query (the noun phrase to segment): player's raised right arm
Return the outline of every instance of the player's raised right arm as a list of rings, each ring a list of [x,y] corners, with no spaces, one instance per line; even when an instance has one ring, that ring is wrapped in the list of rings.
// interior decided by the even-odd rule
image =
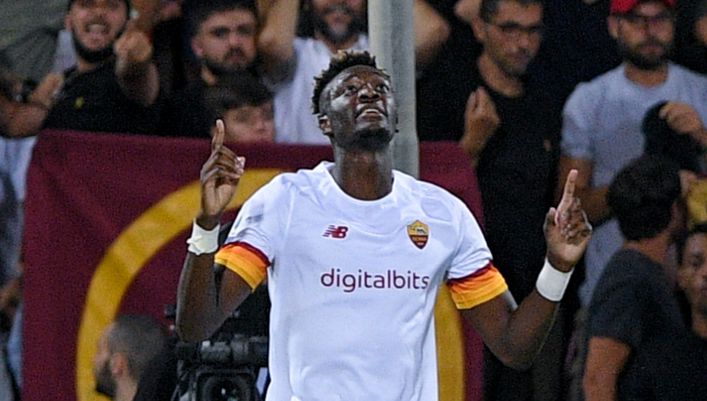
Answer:
[[[180,338],[185,341],[199,341],[207,338],[220,327],[223,322],[248,295],[251,291],[250,287],[237,275],[226,268],[219,288],[217,288],[214,273],[214,257],[218,247],[218,233],[221,216],[234,195],[239,180],[243,173],[245,160],[223,145],[224,131],[223,121],[218,121],[216,132],[212,140],[211,155],[201,169],[201,210],[196,219],[192,235],[188,241],[189,251],[186,256],[178,287],[176,326]]]

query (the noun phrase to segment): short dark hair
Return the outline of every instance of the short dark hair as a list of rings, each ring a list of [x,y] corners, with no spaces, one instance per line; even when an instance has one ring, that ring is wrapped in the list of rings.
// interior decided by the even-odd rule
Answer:
[[[214,14],[234,10],[242,10],[251,12],[255,17],[257,22],[258,13],[254,0],[199,0],[190,5],[186,6],[185,12],[189,37],[193,37],[198,31],[203,22],[209,18]]]
[[[660,156],[645,155],[633,161],[620,171],[609,186],[607,201],[609,207],[618,221],[622,233],[627,240],[634,241],[654,237],[669,226],[672,215],[672,207],[681,197],[681,184],[677,165],[673,162]]]
[[[696,172],[700,170],[699,161],[702,152],[700,144],[693,138],[689,135],[683,135],[672,129],[664,118],[660,117],[660,110],[669,102],[663,101],[651,107],[646,113],[642,122],[642,128],[645,138],[644,153],[649,154],[663,156],[677,163],[681,169],[690,170]]]
[[[128,314],[118,316],[114,321],[112,329],[108,334],[107,341],[108,348],[111,353],[120,352],[126,356],[130,373],[135,380],[139,380],[150,360],[161,352],[166,346],[166,337],[162,328],[152,317],[146,315]]]
[[[377,66],[375,57],[366,51],[361,52],[353,51],[349,52],[343,51],[339,51],[336,55],[332,57],[329,65],[327,69],[322,71],[315,79],[315,86],[311,100],[312,106],[313,114],[317,115],[322,112],[321,101],[322,94],[327,85],[339,74],[343,71],[351,67],[360,65],[371,67],[378,70],[387,78],[390,78],[385,72]]]
[[[218,118],[222,118],[226,111],[244,106],[259,106],[273,100],[273,95],[263,83],[253,76],[242,74],[235,75],[235,74],[220,79],[217,84],[206,88],[204,92],[204,103],[209,113],[209,121],[213,122]]]
[[[487,22],[491,22],[491,19],[497,14],[500,2],[506,1],[520,4],[522,6],[526,7],[532,4],[538,4],[543,5],[543,0],[482,0],[479,7],[479,15],[482,20]]]

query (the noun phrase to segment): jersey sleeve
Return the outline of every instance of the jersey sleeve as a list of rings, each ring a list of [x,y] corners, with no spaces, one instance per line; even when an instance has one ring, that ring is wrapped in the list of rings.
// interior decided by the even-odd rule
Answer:
[[[244,279],[252,288],[256,288],[263,280],[267,273],[267,267],[271,264],[278,246],[277,242],[280,237],[282,216],[285,212],[283,207],[276,206],[285,194],[277,177],[274,181],[261,188],[248,200],[243,205],[232,227],[224,244],[215,256],[215,262],[224,266]]]
[[[466,309],[474,307],[500,295],[508,289],[506,282],[500,273],[492,264],[492,257],[478,223],[466,206],[459,202],[458,221],[459,240],[455,256],[447,273],[447,283],[453,300],[458,309]]]

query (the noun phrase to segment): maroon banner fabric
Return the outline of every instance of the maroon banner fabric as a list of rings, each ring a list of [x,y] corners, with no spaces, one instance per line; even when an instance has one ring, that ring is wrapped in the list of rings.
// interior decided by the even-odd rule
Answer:
[[[80,335],[91,326],[84,322],[88,303],[121,295],[116,309],[121,313],[148,313],[168,325],[163,315],[164,307],[175,303],[177,283],[186,248],[187,227],[161,245],[143,261],[134,276],[113,278],[116,282],[125,281],[127,288],[121,293],[110,286],[102,287],[95,276],[124,255],[129,264],[141,252],[120,241],[142,221],[159,218],[161,205],[180,201],[170,196],[198,180],[200,168],[208,156],[210,144],[207,140],[165,138],[59,131],[42,132],[36,146],[28,178],[25,237],[25,299],[23,367],[23,401],[70,401],[87,399],[77,389],[77,356]],[[441,185],[463,199],[480,220],[480,200],[474,175],[465,156],[454,143],[423,143],[420,148],[420,174],[422,179]],[[232,148],[247,158],[246,170],[273,169],[288,171],[315,166],[320,160],[332,158],[330,147],[270,145],[240,145]],[[468,401],[481,399],[481,348],[479,338],[467,329]],[[90,290],[94,298],[87,300]],[[151,242],[150,237],[140,241]]]

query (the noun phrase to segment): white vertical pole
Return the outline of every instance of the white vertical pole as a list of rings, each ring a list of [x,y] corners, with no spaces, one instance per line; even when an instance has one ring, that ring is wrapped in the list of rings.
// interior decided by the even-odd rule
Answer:
[[[415,110],[415,72],[413,18],[413,0],[368,0],[368,19],[371,50],[376,57],[378,64],[390,74],[395,92],[395,98],[398,108],[398,132],[393,144],[394,167],[416,177],[419,177],[419,157]]]

